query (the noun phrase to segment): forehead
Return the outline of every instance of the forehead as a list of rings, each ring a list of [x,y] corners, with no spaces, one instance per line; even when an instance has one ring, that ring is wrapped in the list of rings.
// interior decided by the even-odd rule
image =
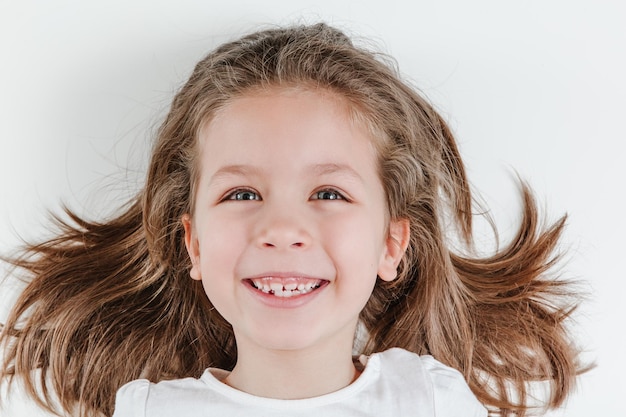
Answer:
[[[357,103],[340,93],[327,88],[312,86],[305,84],[279,86],[268,86],[252,88],[231,98],[213,112],[200,126],[199,135],[205,134],[214,122],[219,121],[225,117],[231,117],[244,114],[240,110],[252,101],[278,101],[282,99],[313,98],[327,107],[331,108],[343,122],[351,123],[353,127],[368,129],[369,121]]]
[[[369,124],[354,104],[340,94],[322,88],[314,89],[299,87],[274,87],[250,91],[229,101],[218,110],[200,128],[198,138],[201,154],[235,152],[241,157],[245,154],[262,153],[266,148],[254,145],[283,145],[280,149],[284,155],[304,147],[310,150],[340,150],[341,145],[357,144],[366,146],[376,155],[377,144]],[[276,146],[271,150],[277,151]]]

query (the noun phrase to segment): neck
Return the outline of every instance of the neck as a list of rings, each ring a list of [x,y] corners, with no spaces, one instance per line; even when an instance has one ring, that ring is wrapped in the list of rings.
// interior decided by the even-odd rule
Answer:
[[[316,397],[336,391],[349,385],[359,375],[352,361],[352,355],[351,348],[341,350],[336,346],[331,346],[327,349],[293,350],[262,350],[254,349],[254,356],[251,350],[238,344],[238,358],[236,366],[224,382],[237,389],[261,397],[283,399],[299,399]]]

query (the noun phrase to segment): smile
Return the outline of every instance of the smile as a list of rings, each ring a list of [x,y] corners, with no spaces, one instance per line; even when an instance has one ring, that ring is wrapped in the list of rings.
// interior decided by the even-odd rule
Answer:
[[[294,278],[264,277],[262,278],[257,278],[249,279],[250,284],[256,289],[266,294],[273,295],[277,297],[286,298],[307,294],[319,288],[328,281],[322,279],[300,278]]]

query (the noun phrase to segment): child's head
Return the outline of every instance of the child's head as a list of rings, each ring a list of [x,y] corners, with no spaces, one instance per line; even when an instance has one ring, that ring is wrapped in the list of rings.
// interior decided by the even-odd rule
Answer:
[[[365,325],[377,338],[376,325],[382,323],[386,327],[388,320],[381,320],[390,306],[399,305],[398,299],[416,290],[416,279],[419,269],[440,270],[448,267],[439,224],[442,201],[454,202],[453,211],[465,233],[469,231],[469,194],[465,184],[463,168],[452,138],[443,122],[431,106],[400,80],[392,66],[367,50],[355,47],[344,34],[323,24],[316,25],[263,31],[224,45],[198,63],[188,82],[175,98],[171,111],[161,129],[151,163],[144,201],[145,219],[151,250],[156,259],[181,268],[191,268],[183,247],[183,228],[178,219],[197,210],[198,185],[201,175],[202,134],[220,111],[239,98],[267,95],[274,91],[308,92],[327,97],[329,105],[333,100],[346,109],[347,116],[354,125],[366,131],[375,150],[376,167],[384,192],[387,226],[404,218],[410,226],[410,244],[399,266],[398,279],[379,280],[373,294],[362,314]]]
[[[385,282],[396,278],[396,268],[408,242],[409,230],[407,220],[389,219],[385,196],[379,175],[378,158],[368,130],[353,122],[348,106],[342,98],[323,90],[272,87],[233,99],[221,109],[199,135],[198,175],[192,213],[183,217],[186,243],[192,262],[191,277],[201,281],[213,305],[232,326],[237,340],[239,360],[250,345],[294,350],[314,349],[331,346],[349,357],[360,312],[370,297],[378,275]]]

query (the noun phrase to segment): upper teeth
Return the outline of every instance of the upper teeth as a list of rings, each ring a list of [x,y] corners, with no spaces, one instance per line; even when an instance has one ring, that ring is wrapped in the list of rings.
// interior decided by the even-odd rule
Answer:
[[[289,297],[310,292],[320,286],[321,280],[307,280],[303,282],[296,279],[280,280],[273,279],[271,277],[267,278],[251,279],[252,282],[255,287],[265,293],[272,294],[279,297]]]

